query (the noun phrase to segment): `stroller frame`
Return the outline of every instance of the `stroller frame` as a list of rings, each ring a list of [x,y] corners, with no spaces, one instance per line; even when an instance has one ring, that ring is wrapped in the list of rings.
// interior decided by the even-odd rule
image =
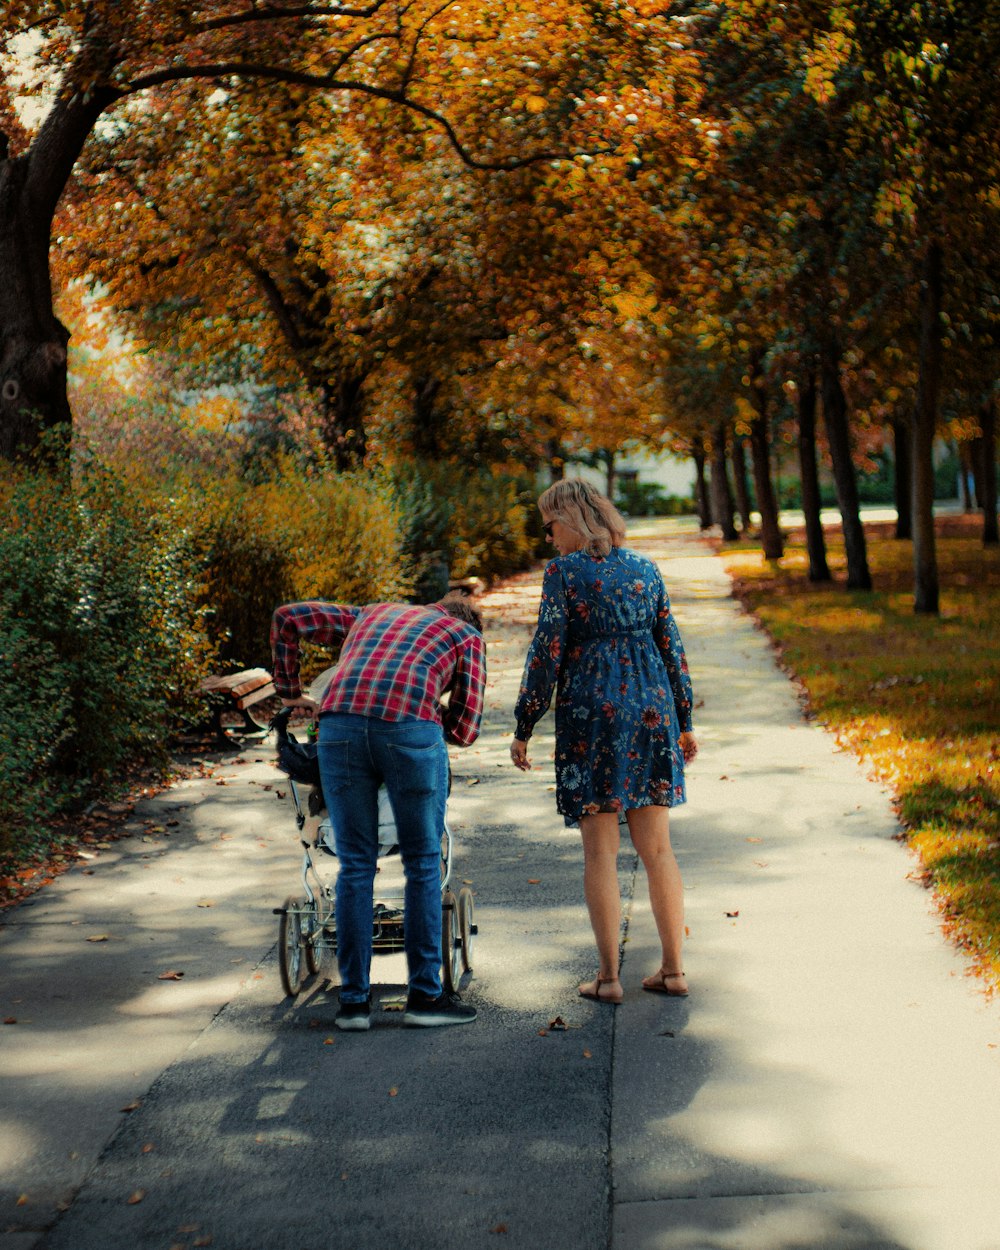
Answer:
[[[330,822],[317,819],[325,809],[320,788],[311,785],[304,807],[301,784],[288,778],[303,852],[301,875],[303,896],[289,896],[282,907],[272,909],[280,917],[278,946],[281,983],[286,995],[293,998],[299,994],[309,977],[322,973],[336,955],[337,943],[334,885],[320,874],[313,854],[335,855],[325,835]],[[465,884],[455,893],[451,886],[453,840],[446,820],[441,837],[442,941],[442,981],[447,992],[457,991],[464,973],[471,976],[473,944],[478,928],[475,922],[473,891]],[[373,904],[373,955],[387,955],[404,951],[404,910],[402,893],[393,893]],[[379,852],[379,859],[398,854],[397,846]],[[316,819],[314,827],[306,832],[307,812]]]

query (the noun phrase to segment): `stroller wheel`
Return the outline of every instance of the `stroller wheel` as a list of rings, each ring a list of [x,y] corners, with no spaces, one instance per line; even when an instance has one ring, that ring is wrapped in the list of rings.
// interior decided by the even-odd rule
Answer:
[[[457,901],[452,890],[447,890],[442,897],[442,979],[445,990],[450,993],[457,992],[461,976],[461,954],[458,925],[458,914]]]
[[[474,921],[474,902],[472,890],[468,886],[464,886],[459,890],[458,901],[458,924],[461,946],[461,961],[463,973],[471,973],[473,969],[472,955],[474,938],[477,931]]]
[[[302,936],[301,911],[304,902],[290,896],[286,900],[280,916],[279,927],[279,963],[282,986],[289,997],[295,997],[301,990],[305,977]]]

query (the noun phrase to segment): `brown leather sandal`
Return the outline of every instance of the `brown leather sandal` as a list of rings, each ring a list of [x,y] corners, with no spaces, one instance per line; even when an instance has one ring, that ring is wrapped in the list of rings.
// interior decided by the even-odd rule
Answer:
[[[601,985],[614,985],[619,978],[603,979],[598,975],[593,982],[581,983],[578,988],[579,996],[606,1004],[618,1006],[623,1002],[623,991],[619,988],[617,995],[611,994],[600,994]]]
[[[655,975],[642,979],[642,988],[649,992],[663,993],[667,996],[683,998],[690,996],[687,988],[678,990],[668,988],[667,981],[680,979],[685,976],[685,972],[668,972],[661,967]]]

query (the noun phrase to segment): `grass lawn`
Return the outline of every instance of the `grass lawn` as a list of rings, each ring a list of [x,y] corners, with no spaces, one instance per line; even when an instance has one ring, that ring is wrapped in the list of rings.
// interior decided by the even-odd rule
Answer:
[[[738,596],[770,635],[786,669],[803,684],[812,714],[870,766],[872,773],[892,788],[905,838],[919,857],[921,877],[938,899],[946,933],[964,949],[991,992],[1000,987],[1000,551],[981,546],[981,519],[973,516],[940,518],[937,525],[941,615],[937,619],[912,612],[912,543],[894,539],[892,524],[866,525],[869,562],[876,590],[848,593],[840,528],[826,530],[833,584],[808,583],[804,531],[790,533],[785,556],[775,565],[764,560],[759,548],[741,543],[726,544],[722,551]]]

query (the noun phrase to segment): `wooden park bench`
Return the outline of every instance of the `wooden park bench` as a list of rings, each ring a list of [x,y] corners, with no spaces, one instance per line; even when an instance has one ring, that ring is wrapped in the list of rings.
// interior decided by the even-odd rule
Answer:
[[[252,709],[266,700],[277,697],[271,674],[263,668],[253,668],[227,675],[212,675],[205,679],[201,688],[209,697],[211,711],[208,725],[220,738],[265,736],[268,730],[269,715],[257,720]],[[242,718],[235,726],[224,724],[224,718],[235,712]]]

